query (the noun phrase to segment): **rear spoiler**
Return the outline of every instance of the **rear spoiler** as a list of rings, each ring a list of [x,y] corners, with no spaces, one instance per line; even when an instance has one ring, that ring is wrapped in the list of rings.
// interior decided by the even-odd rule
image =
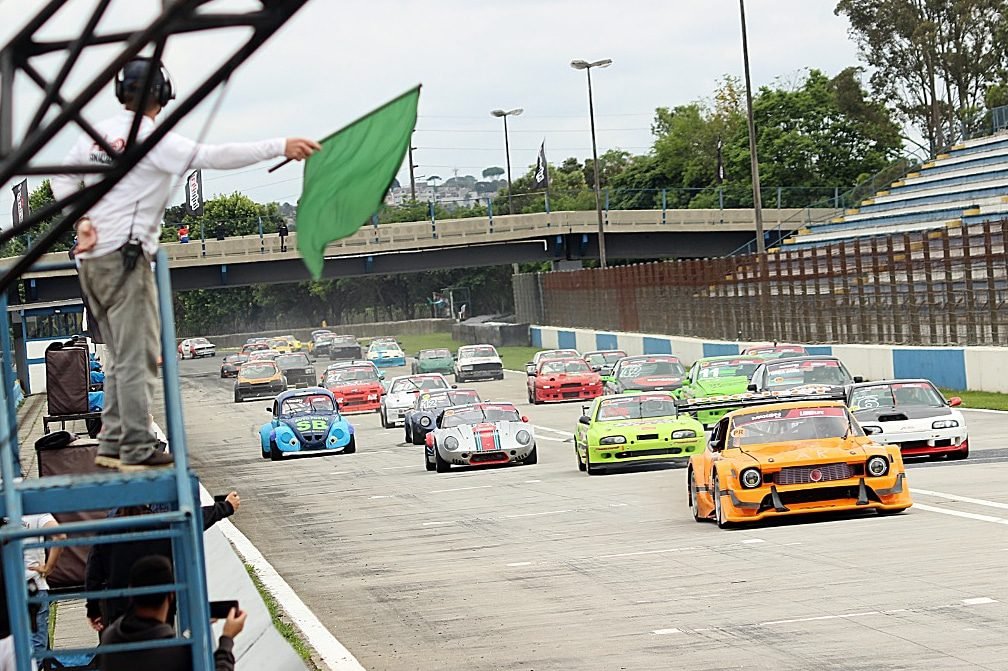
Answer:
[[[710,397],[698,399],[676,399],[676,406],[680,413],[691,414],[701,411],[753,407],[776,403],[808,401],[846,400],[845,387],[822,386],[812,387],[805,386],[794,390],[771,392],[748,392],[740,394]]]

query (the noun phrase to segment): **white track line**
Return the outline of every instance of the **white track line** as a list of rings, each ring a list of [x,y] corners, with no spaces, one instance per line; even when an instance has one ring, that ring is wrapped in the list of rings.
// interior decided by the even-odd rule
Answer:
[[[549,432],[562,435],[566,438],[572,437],[572,432],[570,431],[558,430],[553,428],[535,424],[532,425],[535,429]]]
[[[1008,503],[992,501],[967,497],[959,495],[934,491],[921,489],[915,487],[911,490],[913,494],[919,494],[966,503],[1008,510]]]
[[[1008,525],[1008,519],[998,517],[965,512],[932,506],[924,504],[916,503],[912,506],[916,509],[920,509],[931,512],[980,521]]]
[[[216,525],[235,548],[244,561],[253,567],[265,588],[279,603],[331,671],[366,671],[358,661],[329,631],[249,539],[228,520],[222,520]]]
[[[449,489],[433,490],[427,493],[431,494],[435,494],[452,492],[473,490],[477,489],[492,488],[494,485],[481,485],[479,486],[473,486],[454,488]]]

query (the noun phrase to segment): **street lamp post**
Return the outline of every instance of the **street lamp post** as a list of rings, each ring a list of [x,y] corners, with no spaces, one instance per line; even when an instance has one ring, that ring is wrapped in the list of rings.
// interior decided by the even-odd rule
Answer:
[[[591,68],[605,68],[612,64],[611,59],[604,59],[592,62],[581,60],[575,60],[570,63],[571,67],[577,70],[585,70],[587,74],[590,121],[593,150],[594,176],[595,188],[594,186],[598,225],[598,231],[600,266],[603,270],[607,266],[605,242],[600,190],[600,178],[594,117],[591,72]]]
[[[523,113],[523,108],[516,108],[511,110],[496,109],[491,111],[491,115],[503,119],[505,144],[507,173],[509,214],[513,214],[512,189],[511,171],[509,150],[509,146],[507,124],[507,116],[517,116]]]
[[[751,176],[753,189],[754,209],[754,214],[756,229],[756,248],[759,255],[765,254],[765,245],[762,215],[761,190],[758,165],[757,146],[752,106],[752,95],[744,4],[744,0],[739,0],[741,21],[744,70],[746,89],[747,117],[751,164]]]

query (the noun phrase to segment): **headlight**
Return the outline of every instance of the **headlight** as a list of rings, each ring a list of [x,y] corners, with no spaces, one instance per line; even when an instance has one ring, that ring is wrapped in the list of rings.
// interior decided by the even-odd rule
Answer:
[[[517,433],[515,437],[518,443],[522,445],[527,445],[531,440],[531,436],[529,432],[525,430],[522,430]]]
[[[755,468],[747,468],[742,471],[739,479],[743,487],[750,489],[759,487],[762,482],[762,478],[759,469]]]
[[[428,427],[431,423],[431,419],[429,417],[425,416],[419,420],[420,425],[424,427]]]
[[[933,422],[932,429],[937,429],[954,428],[959,426],[958,420],[940,420]]]
[[[625,444],[627,439],[623,436],[608,436],[604,437],[600,440],[600,445],[606,445]]]
[[[313,367],[308,367],[310,368],[305,369],[305,373],[312,374],[314,374],[315,371]]]
[[[694,430],[677,430],[672,433],[671,438],[674,439],[680,439],[695,438],[697,434]]]
[[[454,450],[458,448],[459,444],[458,440],[454,437],[450,436],[445,439],[444,444],[445,448],[449,450]]]
[[[889,462],[887,458],[880,456],[874,456],[869,459],[866,464],[866,471],[870,476],[879,477],[886,475],[889,469]]]
[[[862,427],[866,435],[875,435],[883,433],[883,429],[879,426],[866,425]]]

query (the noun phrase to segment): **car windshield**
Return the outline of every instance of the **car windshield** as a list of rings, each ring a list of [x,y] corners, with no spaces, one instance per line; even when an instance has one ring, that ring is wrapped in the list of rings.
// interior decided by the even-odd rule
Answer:
[[[248,378],[265,378],[274,376],[278,373],[276,366],[270,363],[258,362],[244,364],[240,370],[242,376]]]
[[[599,421],[607,421],[669,417],[673,417],[677,415],[674,399],[668,396],[631,395],[624,397],[601,400],[596,418]]]
[[[842,438],[847,435],[860,436],[864,435],[857,423],[853,421],[843,406],[795,408],[752,413],[736,416],[732,421],[732,428],[728,437],[728,446],[736,448],[754,446],[771,443]]]
[[[204,338],[196,338],[191,340],[191,344],[196,345],[208,345],[210,344],[208,340]]]
[[[944,407],[946,402],[931,384],[926,382],[907,382],[903,383],[882,384],[856,388],[852,391],[849,406],[855,410],[868,410],[883,407],[911,406]]]
[[[444,379],[440,377],[423,377],[417,376],[397,379],[392,383],[391,393],[396,393],[449,388]]]
[[[619,379],[633,379],[641,377],[670,376],[683,376],[684,368],[678,360],[670,359],[642,359],[623,362],[618,374]]]
[[[520,421],[520,416],[516,408],[511,405],[490,405],[478,406],[466,406],[455,408],[450,408],[443,413],[441,425],[443,429],[457,426],[478,424],[483,422]]]
[[[243,354],[236,354],[232,355],[229,355],[223,360],[227,363],[238,363],[236,364],[245,363],[249,357]]]
[[[697,379],[706,379],[736,377],[750,377],[757,367],[762,362],[758,359],[731,359],[729,360],[721,360],[702,362],[697,373]]]
[[[778,345],[776,346],[769,345],[763,346],[750,347],[746,351],[747,354],[771,359],[778,358],[784,358],[807,355],[808,353],[804,347],[795,345]]]
[[[540,371],[543,374],[578,374],[592,372],[585,361],[578,359],[576,360],[569,360],[547,361],[542,364]]]
[[[434,359],[440,359],[451,358],[451,352],[447,349],[435,349],[431,350],[424,350],[419,353],[419,357],[421,360]]]
[[[288,398],[283,401],[281,410],[282,416],[287,416],[305,414],[332,414],[335,410],[332,399],[325,395],[317,394],[308,396],[297,396]]]
[[[550,351],[539,352],[539,361],[566,358],[577,358],[579,355],[577,351],[573,350],[554,350]]]
[[[496,357],[498,352],[491,346],[479,346],[481,347],[464,348],[459,351],[459,358]]]
[[[306,355],[302,354],[285,354],[277,357],[276,361],[281,368],[288,368],[309,367],[311,364]]]
[[[621,358],[627,355],[623,352],[612,351],[614,352],[599,352],[587,354],[585,357],[586,361],[592,366],[605,366],[614,364]]]
[[[377,373],[373,367],[369,366],[354,366],[352,367],[345,367],[329,370],[326,374],[325,383],[327,386],[334,383],[361,382],[373,382],[379,379]]]
[[[428,410],[472,403],[477,403],[481,400],[475,391],[465,390],[453,391],[437,393],[425,393],[418,396],[415,407],[419,410]]]
[[[276,351],[268,349],[264,349],[255,351],[250,354],[250,360],[256,361],[261,360],[271,360],[275,359],[278,353]]]
[[[824,360],[792,361],[783,361],[779,363],[768,364],[766,389],[771,391],[785,390],[804,385],[820,385],[841,386],[852,381],[840,365],[839,361],[828,359]]]

